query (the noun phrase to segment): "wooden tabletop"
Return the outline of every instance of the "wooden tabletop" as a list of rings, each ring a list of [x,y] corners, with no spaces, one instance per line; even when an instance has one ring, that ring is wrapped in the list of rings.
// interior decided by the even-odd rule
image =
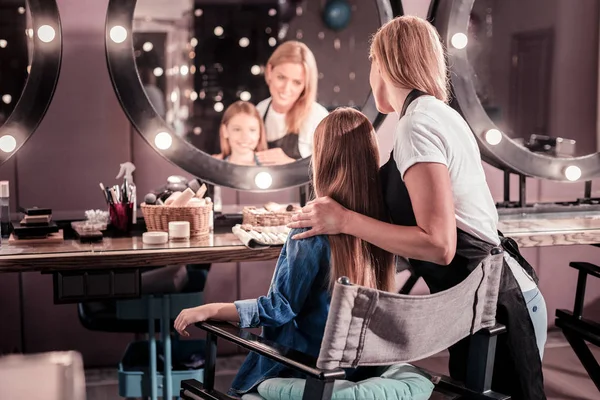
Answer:
[[[105,237],[101,242],[90,244],[81,243],[77,240],[65,240],[61,243],[45,244],[10,244],[5,241],[0,246],[0,272],[17,272],[38,271],[51,272],[56,270],[126,268],[159,266],[175,264],[217,263],[251,261],[275,260],[279,255],[281,248],[277,246],[259,249],[248,249],[233,233],[216,233],[202,239],[194,239],[184,242],[172,242],[162,245],[149,245],[142,243],[141,236],[114,238]]]
[[[504,235],[513,238],[522,248],[564,245],[589,245],[600,244],[600,212],[564,212],[558,213],[515,215],[504,215],[500,217],[498,228]]]

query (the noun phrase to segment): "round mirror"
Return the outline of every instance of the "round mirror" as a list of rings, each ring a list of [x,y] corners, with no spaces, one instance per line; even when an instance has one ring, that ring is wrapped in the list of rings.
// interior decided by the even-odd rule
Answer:
[[[58,79],[62,49],[61,44],[60,22],[56,3],[52,0],[48,1],[34,0],[28,1],[0,0],[0,164],[9,159],[25,142],[37,127],[50,103]]]
[[[600,174],[599,135],[600,129],[599,96],[600,0],[581,0],[576,3],[568,0],[554,0],[543,3],[537,0],[463,0],[455,1],[437,0],[434,6],[434,22],[447,46],[456,106],[463,114],[479,140],[484,158],[493,165],[525,175],[568,181],[591,178]]]
[[[305,184],[309,181],[309,167],[314,129],[329,112],[339,106],[355,107],[365,113],[376,126],[382,118],[376,110],[369,86],[369,39],[379,26],[393,17],[389,1],[352,2],[348,0],[248,0],[228,1],[206,0],[132,0],[110,2],[106,30],[107,57],[113,84],[123,106],[134,126],[154,148],[174,163],[196,176],[215,184],[243,190],[273,190]],[[270,175],[269,186],[257,177]]]

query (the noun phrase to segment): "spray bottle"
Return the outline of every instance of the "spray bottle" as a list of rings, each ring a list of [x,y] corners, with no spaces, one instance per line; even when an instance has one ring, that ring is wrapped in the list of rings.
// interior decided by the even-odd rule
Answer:
[[[136,169],[133,163],[129,162],[124,162],[126,163],[120,164],[120,169],[118,174],[116,178],[119,179],[123,176],[123,184],[121,188],[121,192],[123,195],[123,203],[132,203],[132,223],[135,224],[137,219],[137,200],[136,187],[134,183],[132,174]]]

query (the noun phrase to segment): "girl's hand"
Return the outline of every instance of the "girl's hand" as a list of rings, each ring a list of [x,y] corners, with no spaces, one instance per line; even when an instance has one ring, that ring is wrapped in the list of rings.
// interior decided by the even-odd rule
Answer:
[[[176,319],[174,323],[174,327],[179,334],[188,338],[191,335],[185,330],[188,326],[198,322],[202,322],[207,320],[211,318],[213,313],[212,310],[211,305],[204,305],[196,307],[185,309],[180,312]]]
[[[284,151],[280,148],[274,148],[262,151],[256,153],[258,160],[261,165],[278,165],[291,163],[296,161],[296,160],[287,156]]]
[[[292,217],[292,222],[286,226],[290,228],[311,228],[310,230],[293,236],[292,239],[302,239],[318,235],[332,235],[344,233],[350,217],[350,212],[334,200],[328,197],[321,197],[309,202],[302,208],[302,212],[297,214]]]

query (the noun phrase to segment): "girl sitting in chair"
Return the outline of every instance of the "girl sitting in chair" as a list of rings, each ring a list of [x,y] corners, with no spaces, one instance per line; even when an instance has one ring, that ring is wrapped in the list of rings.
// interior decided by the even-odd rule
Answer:
[[[375,246],[349,235],[317,236],[298,241],[288,240],[281,251],[268,294],[257,299],[239,301],[227,304],[210,304],[183,310],[174,322],[175,329],[184,336],[188,336],[186,329],[190,324],[211,319],[238,322],[242,328],[263,327],[263,336],[270,340],[313,356],[318,356],[329,311],[331,290],[335,281],[342,276],[348,276],[352,283],[391,292],[395,289],[395,272],[392,255]],[[314,186],[317,196],[330,196],[348,208],[381,220],[387,220],[379,179],[379,155],[374,129],[366,117],[358,111],[348,108],[342,108],[334,111],[319,124],[315,132],[313,147],[313,166]],[[234,380],[230,394],[238,396],[253,390],[263,381],[270,378],[296,376],[293,372],[282,365],[251,352],[245,361]],[[294,229],[290,235],[302,232]]]
[[[267,146],[265,128],[262,120],[255,106],[249,102],[241,101],[237,101],[229,106],[225,112],[222,119],[219,131],[220,139],[221,153],[212,156],[238,165],[261,165],[257,157],[256,152],[266,150]]]

